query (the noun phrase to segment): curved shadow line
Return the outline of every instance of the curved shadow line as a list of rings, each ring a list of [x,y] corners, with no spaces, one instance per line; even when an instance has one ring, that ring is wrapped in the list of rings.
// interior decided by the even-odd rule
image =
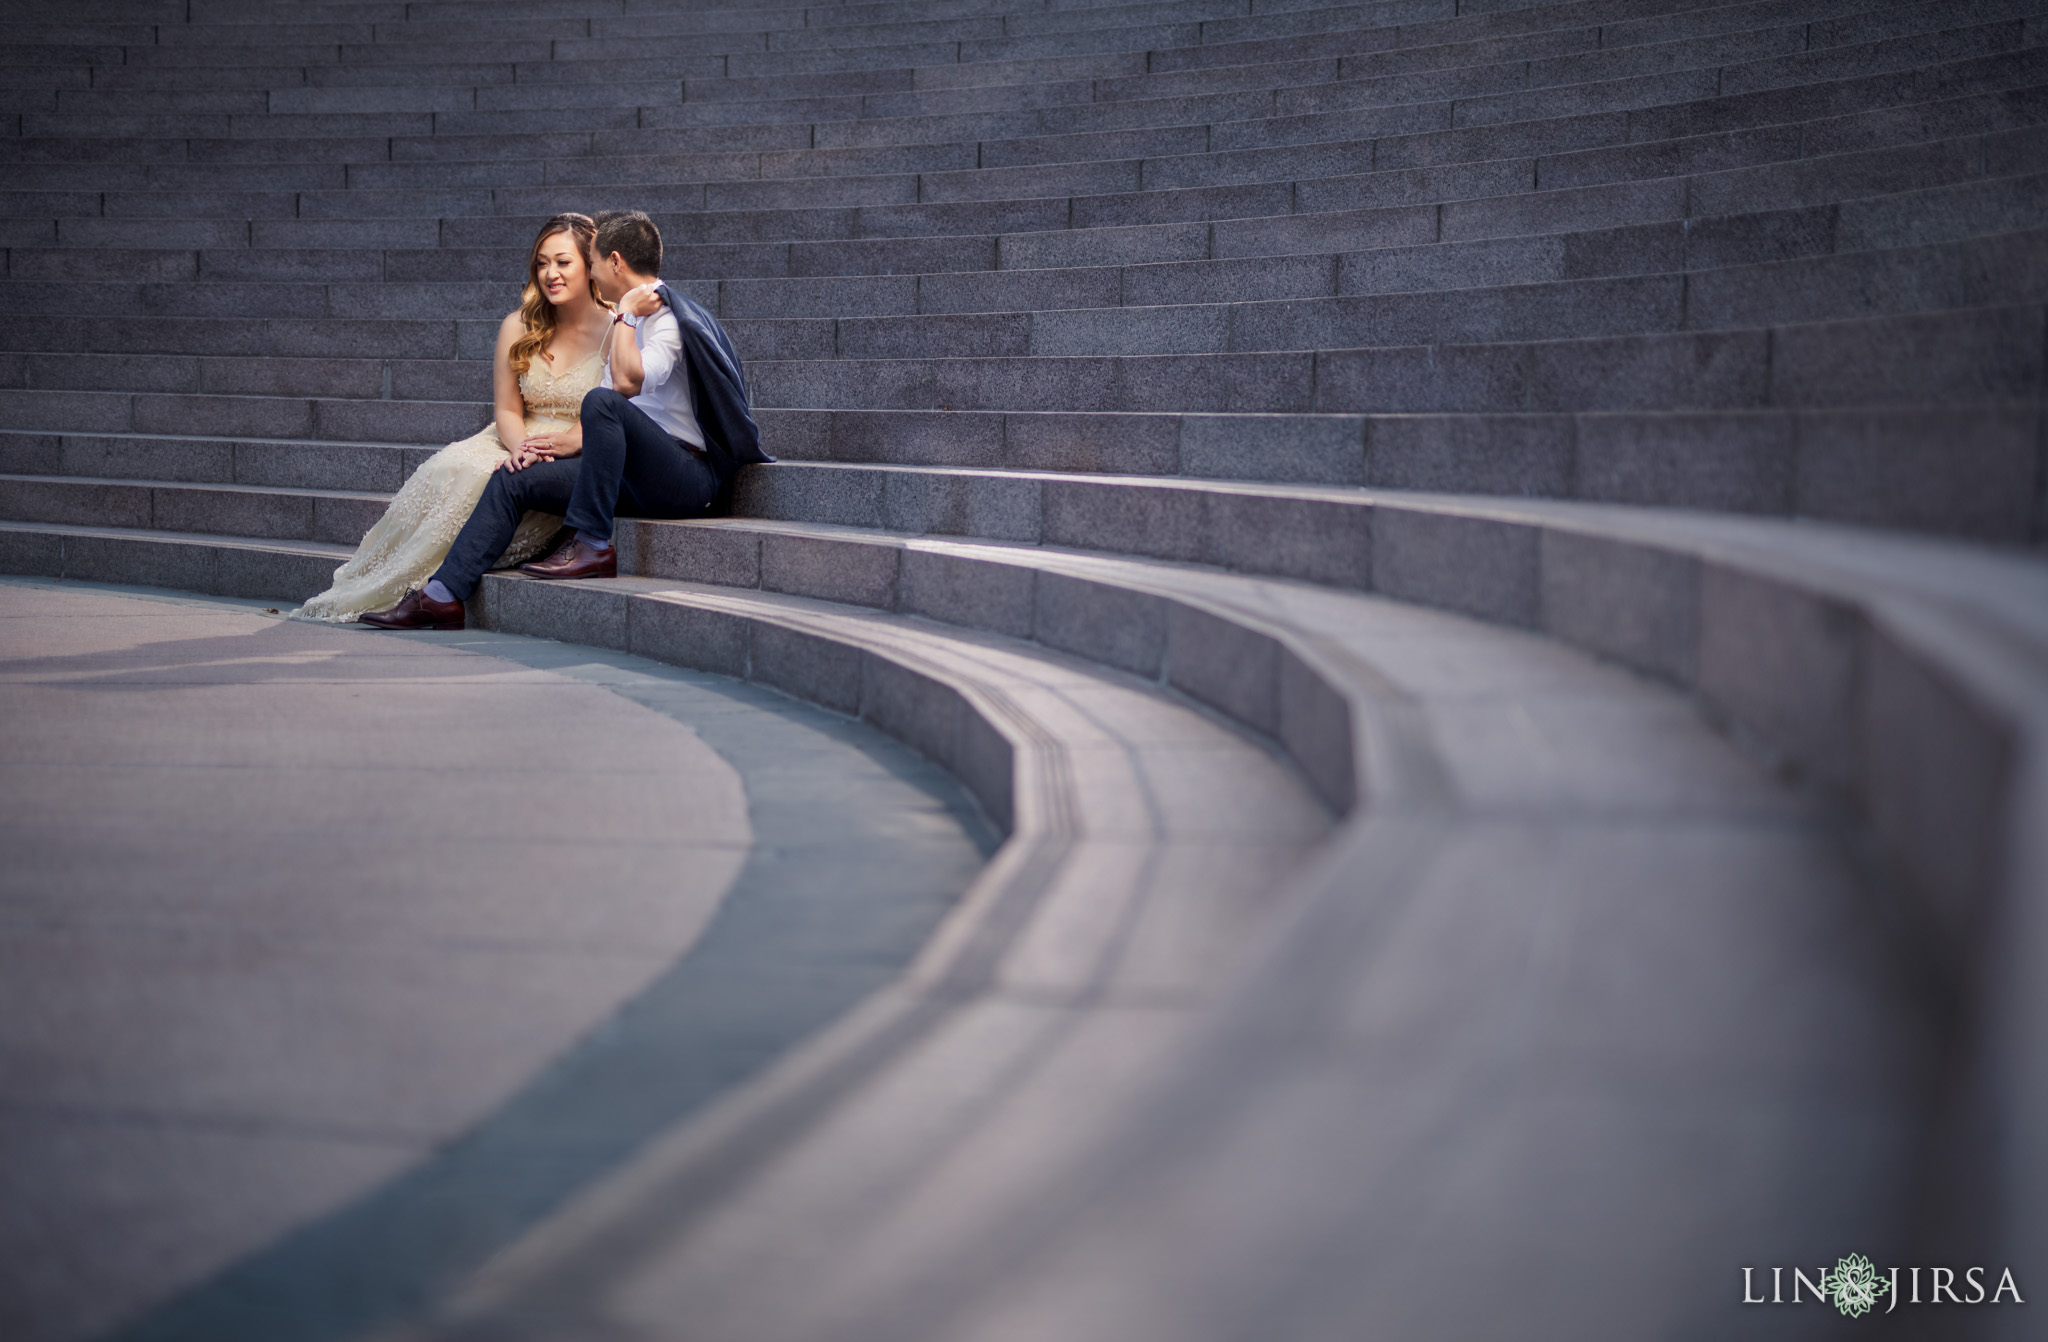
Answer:
[[[756,686],[579,647],[575,654],[607,667],[640,665],[664,685],[641,692],[606,680],[615,691],[685,722],[745,778],[757,844],[699,940],[655,981],[484,1120],[414,1169],[189,1288],[105,1336],[105,1342],[340,1342],[412,1316],[584,1187],[897,976],[974,875],[997,839],[964,791],[936,766],[867,727]],[[948,814],[954,831],[938,842],[906,842],[903,802],[882,804],[874,787],[833,789],[811,771],[790,768],[790,743],[801,733],[822,734],[859,752]],[[695,719],[649,700],[673,695],[678,684],[761,712],[714,712]],[[554,654],[497,646],[503,635],[489,638],[490,654],[545,665],[564,645],[518,640]],[[824,838],[777,846],[774,839],[807,832]],[[779,744],[762,738],[783,723],[790,735]]]

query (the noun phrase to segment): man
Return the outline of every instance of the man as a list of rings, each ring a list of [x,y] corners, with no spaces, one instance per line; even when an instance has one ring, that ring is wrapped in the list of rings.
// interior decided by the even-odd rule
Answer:
[[[489,566],[502,554],[526,511],[560,512],[573,536],[550,556],[521,567],[531,577],[554,580],[616,576],[613,523],[617,515],[663,518],[706,516],[725,511],[739,466],[773,460],[761,452],[739,359],[716,321],[701,306],[669,290],[659,279],[661,242],[653,222],[640,211],[606,211],[596,216],[594,277],[603,297],[618,308],[608,340],[612,386],[592,389],[581,404],[581,453],[517,450],[491,480],[434,578],[387,611],[364,614],[360,622],[388,629],[463,628],[465,602]]]

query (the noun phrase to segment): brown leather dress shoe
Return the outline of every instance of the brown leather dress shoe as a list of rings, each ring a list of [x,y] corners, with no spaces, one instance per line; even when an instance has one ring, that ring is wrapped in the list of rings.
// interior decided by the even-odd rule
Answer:
[[[598,550],[579,537],[550,558],[521,565],[520,572],[543,579],[578,579],[617,576],[617,556],[615,546]]]
[[[465,606],[460,602],[440,602],[428,596],[423,589],[411,592],[388,611],[362,613],[358,618],[359,623],[392,630],[429,630],[458,631],[466,628]]]

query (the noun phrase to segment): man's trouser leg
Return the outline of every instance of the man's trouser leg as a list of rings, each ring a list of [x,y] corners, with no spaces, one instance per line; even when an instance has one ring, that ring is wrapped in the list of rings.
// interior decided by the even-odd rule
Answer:
[[[562,513],[574,492],[579,471],[577,458],[534,463],[518,471],[495,470],[478,503],[458,535],[447,556],[433,577],[441,582],[457,600],[467,601],[483,574],[501,557],[526,512]]]
[[[592,542],[609,541],[616,516],[674,518],[701,515],[714,503],[720,482],[702,455],[687,448],[623,395],[609,388],[597,388],[586,394],[581,408],[583,465],[565,514],[565,525]]]

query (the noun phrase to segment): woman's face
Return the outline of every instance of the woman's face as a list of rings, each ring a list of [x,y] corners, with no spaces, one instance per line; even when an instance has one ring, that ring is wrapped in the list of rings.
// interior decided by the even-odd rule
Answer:
[[[570,233],[558,232],[542,240],[536,252],[536,281],[548,302],[559,305],[589,291],[588,269]]]

